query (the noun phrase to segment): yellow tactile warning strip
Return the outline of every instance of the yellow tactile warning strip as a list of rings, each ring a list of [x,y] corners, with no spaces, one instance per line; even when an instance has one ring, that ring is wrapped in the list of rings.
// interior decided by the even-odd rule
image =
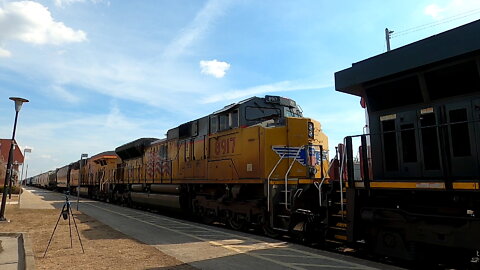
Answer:
[[[434,189],[445,190],[445,182],[425,182],[403,181],[390,182],[384,181],[370,181],[370,188],[389,189]],[[473,182],[453,182],[453,189],[460,190],[480,190],[480,184]],[[364,182],[355,182],[355,187],[360,188],[364,187]]]
[[[82,202],[98,209],[109,212],[159,228],[193,238],[200,241],[207,242],[211,245],[224,248],[238,254],[242,254],[256,258],[274,264],[288,268],[300,270],[316,268],[319,269],[323,268],[354,269],[378,269],[348,261],[293,248],[286,242],[280,242],[272,239],[272,242],[267,242],[231,233],[220,231],[214,227],[211,229],[205,226],[201,226],[184,222],[170,218],[145,212],[139,212],[132,209],[122,208],[122,211],[131,212],[127,214],[118,212],[101,206],[104,203],[96,202]]]

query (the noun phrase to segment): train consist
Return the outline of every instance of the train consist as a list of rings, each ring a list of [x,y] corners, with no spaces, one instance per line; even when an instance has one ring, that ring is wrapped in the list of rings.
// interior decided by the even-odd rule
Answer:
[[[287,234],[309,242],[360,247],[376,254],[408,260],[479,259],[480,239],[480,83],[480,20],[360,62],[335,74],[336,90],[361,97],[367,113],[367,124],[364,134],[346,137],[344,142],[334,151],[328,149],[328,140],[318,121],[303,117],[302,112],[293,100],[276,96],[254,97],[226,107],[209,115],[169,130],[165,139],[142,138],[117,148],[34,177],[30,181],[33,185],[61,189],[79,190],[82,195],[103,200],[174,210],[203,218],[206,222],[221,221],[238,230],[252,226],[261,228],[269,235]],[[358,150],[353,147],[356,139],[360,146]],[[355,165],[360,165],[360,173],[356,173]]]
[[[318,226],[312,226],[322,214],[318,185],[328,183],[328,140],[317,121],[302,117],[302,112],[293,100],[276,96],[265,96],[265,98],[253,97],[225,107],[209,115],[168,130],[166,139],[142,138],[118,147],[113,151],[101,153],[85,160],[81,160],[50,172],[33,177],[31,184],[47,188],[67,189],[92,198],[115,202],[141,205],[179,211],[202,217],[207,221],[221,220],[237,230],[251,225],[262,227],[271,235],[293,231],[302,234]],[[323,197],[325,206],[328,197]]]

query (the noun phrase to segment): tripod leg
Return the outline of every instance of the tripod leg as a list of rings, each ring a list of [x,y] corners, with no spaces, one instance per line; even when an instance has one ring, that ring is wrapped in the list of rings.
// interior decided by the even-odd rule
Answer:
[[[70,207],[70,213],[72,216],[72,217],[75,227],[77,234],[82,250],[83,253],[85,253],[84,250],[81,238],[79,234],[78,228],[76,223],[75,218],[73,215],[73,213]]]
[[[56,224],[53,231],[48,243],[46,249],[44,253],[43,258],[45,258],[47,252],[52,240],[57,227],[60,219],[62,215],[63,210],[64,211],[66,204],[64,204],[62,208],[62,211],[61,211],[56,223]]]
[[[71,244],[71,248],[73,248],[73,241],[72,236],[71,221],[71,213],[69,213],[69,229]]]

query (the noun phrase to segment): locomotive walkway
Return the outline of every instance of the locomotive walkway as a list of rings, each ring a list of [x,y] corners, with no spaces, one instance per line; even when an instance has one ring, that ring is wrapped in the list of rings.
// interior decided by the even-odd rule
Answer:
[[[79,210],[105,224],[144,243],[155,247],[159,250],[183,262],[200,269],[299,269],[401,269],[390,266],[329,252],[255,235],[248,234],[217,227],[190,222],[143,211],[80,198]],[[43,204],[59,207],[63,204],[63,195],[57,193],[28,188],[33,193],[42,192]],[[72,208],[76,210],[76,197],[71,196]]]

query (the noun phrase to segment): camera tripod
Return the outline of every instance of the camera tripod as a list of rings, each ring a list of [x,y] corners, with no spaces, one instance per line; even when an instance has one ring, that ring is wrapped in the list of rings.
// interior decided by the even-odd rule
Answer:
[[[72,230],[71,225],[71,219],[73,219],[73,221],[77,234],[82,250],[84,254],[84,250],[82,242],[79,233],[75,218],[71,209],[71,205],[68,196],[68,192],[66,192],[65,195],[65,201],[53,231],[45,251],[43,257],[45,257],[52,240],[59,222],[62,216],[64,220],[68,219],[69,223],[70,241],[71,245],[70,248],[73,248]]]

